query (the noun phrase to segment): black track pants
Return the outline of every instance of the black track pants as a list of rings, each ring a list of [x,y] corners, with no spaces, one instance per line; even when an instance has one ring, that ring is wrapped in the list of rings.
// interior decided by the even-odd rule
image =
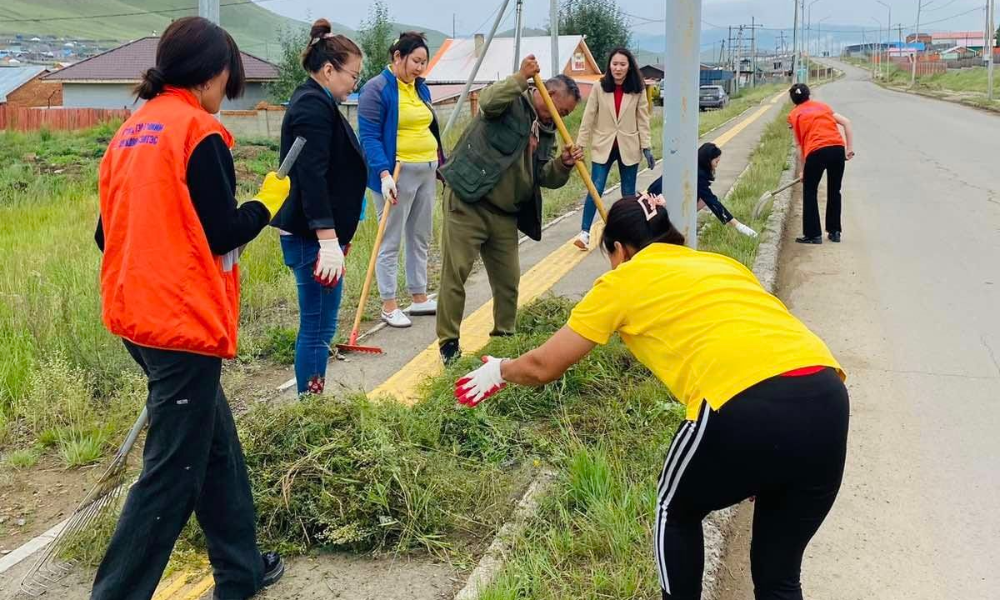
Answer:
[[[730,506],[755,495],[751,561],[756,600],[801,600],[800,570],[804,550],[833,505],[841,483],[845,463],[849,407],[848,393],[834,370],[827,369],[811,376],[771,378],[745,391],[715,411],[703,403],[698,420],[682,423],[670,448],[659,484],[657,518],[654,529],[656,557],[664,599],[694,600],[701,598],[704,555],[702,521],[709,512]]]

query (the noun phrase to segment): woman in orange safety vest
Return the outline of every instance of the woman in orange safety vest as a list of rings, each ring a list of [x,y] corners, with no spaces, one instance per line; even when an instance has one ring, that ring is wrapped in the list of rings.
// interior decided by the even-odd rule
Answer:
[[[193,511],[205,533],[216,586],[214,598],[247,599],[282,576],[285,566],[276,553],[262,554],[256,546],[256,519],[247,472],[233,417],[220,383],[222,359],[235,357],[239,316],[239,248],[254,239],[284,202],[291,184],[269,172],[255,200],[237,206],[231,136],[215,116],[224,99],[242,96],[245,78],[240,50],[226,30],[199,16],[175,20],[163,34],[157,48],[155,66],[144,74],[135,94],[146,102],[117,130],[101,163],[99,174],[100,218],[95,238],[103,253],[101,269],[102,319],[110,331],[122,338],[127,349],[148,377],[149,428],[145,442],[142,473],[130,491],[111,542],[96,575],[92,596],[96,600],[151,599],[179,534]]]

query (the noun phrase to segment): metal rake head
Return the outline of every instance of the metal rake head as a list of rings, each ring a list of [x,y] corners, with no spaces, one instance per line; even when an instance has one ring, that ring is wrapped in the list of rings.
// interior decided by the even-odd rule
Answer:
[[[103,553],[104,543],[113,531],[124,493],[129,488],[126,484],[128,457],[139,434],[148,422],[148,411],[144,408],[109,466],[100,479],[65,522],[21,581],[20,590],[31,597],[38,597],[45,593],[51,585],[70,573],[81,560],[90,563],[99,560],[98,552]]]

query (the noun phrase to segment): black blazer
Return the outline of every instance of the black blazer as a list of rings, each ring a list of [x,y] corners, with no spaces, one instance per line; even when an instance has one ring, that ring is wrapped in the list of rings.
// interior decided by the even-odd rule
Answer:
[[[272,226],[296,235],[315,239],[316,229],[336,229],[339,243],[344,245],[350,242],[356,232],[366,187],[367,167],[362,148],[354,131],[338,109],[336,103],[318,83],[309,78],[294,91],[282,123],[280,150],[280,157],[284,158],[297,135],[308,141],[290,172],[291,190],[287,201],[271,222]]]

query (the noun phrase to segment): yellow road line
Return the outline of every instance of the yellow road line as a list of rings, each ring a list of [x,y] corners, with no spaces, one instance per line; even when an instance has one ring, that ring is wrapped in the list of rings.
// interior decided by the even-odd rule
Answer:
[[[214,584],[214,577],[210,574],[196,583],[189,591],[182,596],[179,600],[197,600],[203,596]]]
[[[518,305],[522,306],[538,298],[586,258],[594,250],[580,251],[570,240],[558,248],[526,272],[520,279]],[[372,399],[385,395],[390,395],[407,404],[413,404],[417,399],[421,384],[427,379],[443,372],[437,341],[435,341],[397,372],[367,395]],[[489,342],[489,334],[493,326],[493,301],[490,300],[462,321],[460,336],[463,346],[472,351],[477,351]],[[598,240],[604,224],[598,222],[591,237]]]
[[[768,104],[763,106],[749,116],[744,120],[714,140],[715,145],[721,148],[764,114],[771,109],[771,105]]]
[[[532,302],[550,289],[561,279],[585,259],[595,249],[596,245],[584,253],[569,241],[559,247],[526,272],[520,279],[519,292],[519,307]],[[402,368],[369,393],[368,397],[374,399],[380,396],[390,395],[407,404],[417,401],[421,383],[443,371],[437,341],[434,341]],[[489,333],[492,329],[493,300],[490,300],[463,320],[460,333],[461,340],[468,350],[477,351],[489,342]],[[783,92],[773,98],[770,103],[749,116],[714,141],[720,147],[732,139],[762,115],[785,94]],[[195,600],[210,589],[214,581],[211,574],[200,581],[186,594],[176,600]],[[599,240],[603,229],[603,222],[597,221],[590,236],[594,240]],[[185,582],[193,573],[180,573],[178,581]],[[153,600],[175,600],[166,595]],[[176,582],[166,589],[171,589]]]
[[[721,148],[733,139],[754,122],[766,113],[772,106],[778,102],[785,96],[786,92],[781,92],[775,96],[766,104],[762,106],[748,117],[714,140],[715,145]]]
[[[187,581],[187,577],[183,574],[179,574],[165,587],[158,590],[154,595],[152,600],[168,600],[174,594],[186,585]]]

